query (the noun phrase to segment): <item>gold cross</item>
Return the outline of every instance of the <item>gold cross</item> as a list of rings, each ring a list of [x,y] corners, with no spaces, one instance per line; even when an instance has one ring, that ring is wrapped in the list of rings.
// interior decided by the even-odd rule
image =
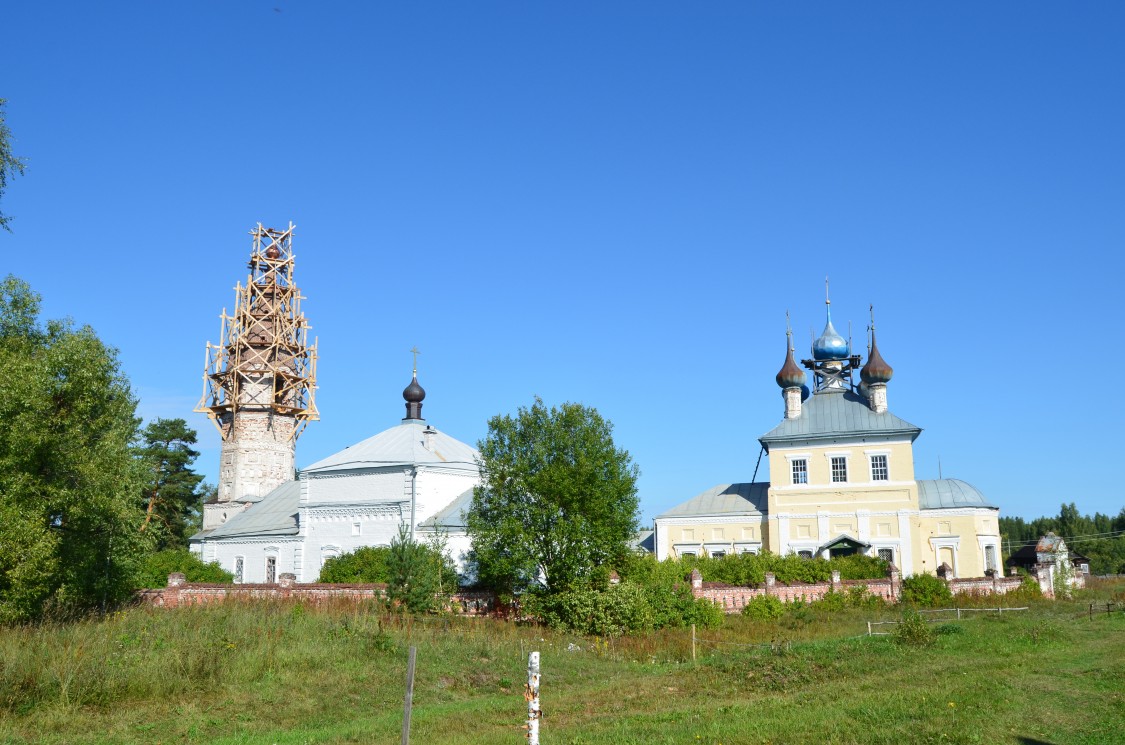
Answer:
[[[415,345],[410,351],[413,355],[413,371],[416,376],[417,370],[417,357],[420,353],[420,352]]]

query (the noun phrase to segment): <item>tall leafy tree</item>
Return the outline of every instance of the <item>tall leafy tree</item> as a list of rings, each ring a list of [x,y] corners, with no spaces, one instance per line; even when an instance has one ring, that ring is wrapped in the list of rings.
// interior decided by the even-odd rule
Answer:
[[[146,481],[143,492],[145,515],[139,530],[151,533],[158,549],[187,548],[187,539],[198,529],[197,522],[206,489],[201,475],[192,470],[192,465],[200,453],[191,446],[197,443],[197,433],[181,418],[168,419],[157,418],[146,426],[141,434],[142,441],[138,451]]]
[[[5,118],[3,108],[7,100],[0,98],[0,197],[2,197],[7,185],[8,179],[14,175],[23,175],[25,164],[23,160],[13,154],[11,147],[11,133],[5,122]],[[6,216],[0,211],[0,227],[10,231],[10,217]]]
[[[572,403],[549,408],[538,397],[530,408],[520,408],[516,416],[504,415],[491,418],[487,436],[479,443],[483,484],[475,490],[467,521],[479,580],[504,592],[528,589],[560,590],[586,583],[594,567],[616,564],[628,554],[628,542],[636,533],[638,504],[636,481],[640,472],[627,451],[614,446],[612,427],[595,409]]]
[[[0,623],[35,618],[49,608],[84,609],[116,602],[128,595],[146,540],[136,528],[144,518],[135,498],[141,489],[140,471],[129,447],[136,434],[135,402],[114,350],[104,345],[89,327],[77,328],[69,321],[38,322],[40,297],[24,282],[10,275],[0,283],[0,439]]]

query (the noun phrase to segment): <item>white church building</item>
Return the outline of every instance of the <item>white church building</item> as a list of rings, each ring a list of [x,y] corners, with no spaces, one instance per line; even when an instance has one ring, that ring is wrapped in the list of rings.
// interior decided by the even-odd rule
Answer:
[[[192,538],[192,547],[206,562],[217,562],[241,583],[274,583],[281,573],[294,573],[298,582],[316,582],[325,561],[363,546],[388,546],[402,525],[410,526],[417,540],[424,540],[441,528],[459,571],[463,571],[469,546],[467,533],[457,525],[479,479],[478,453],[473,447],[435,429],[420,416],[425,393],[415,375],[404,393],[407,416],[398,424],[309,466],[259,499],[247,503],[218,527],[201,532]]]

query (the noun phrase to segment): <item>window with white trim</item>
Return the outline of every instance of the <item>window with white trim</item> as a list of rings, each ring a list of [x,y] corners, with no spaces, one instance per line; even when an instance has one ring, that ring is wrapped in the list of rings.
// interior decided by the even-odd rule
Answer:
[[[870,459],[871,481],[885,481],[889,480],[889,475],[888,456],[884,454],[870,455]]]
[[[802,558],[809,559],[813,559],[813,552],[810,550],[802,550],[798,552],[798,556]]]
[[[244,557],[240,556],[235,557],[233,576],[234,575],[233,583],[237,584],[241,584],[244,580]]]
[[[840,483],[847,482],[847,460],[846,456],[832,456],[830,460],[831,468],[831,481],[834,483]]]
[[[265,582],[268,584],[276,583],[277,579],[277,557],[271,556],[267,556],[265,563]]]
[[[878,558],[889,563],[894,563],[894,548],[879,548],[877,552],[878,554]]]
[[[793,459],[791,462],[792,484],[808,484],[808,478],[807,459],[801,458],[799,459]]]
[[[985,548],[985,567],[986,571],[990,570],[995,571],[997,567],[996,560],[996,553],[995,546],[991,545],[987,545]]]
[[[357,536],[361,535],[361,522],[352,522],[352,535]]]

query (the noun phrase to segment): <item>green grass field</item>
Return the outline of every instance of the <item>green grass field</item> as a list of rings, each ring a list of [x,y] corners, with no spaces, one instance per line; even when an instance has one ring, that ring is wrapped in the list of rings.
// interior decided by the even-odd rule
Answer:
[[[903,645],[888,637],[863,637],[867,620],[899,618],[900,610],[791,613],[770,624],[731,616],[720,630],[699,631],[698,660],[691,662],[690,631],[679,630],[608,640],[574,637],[505,622],[459,618],[401,619],[359,607],[316,609],[280,604],[229,605],[210,609],[128,610],[103,620],[0,630],[0,743],[220,743],[224,744],[399,743],[408,646],[419,648],[411,743],[523,743],[527,651],[542,651],[543,743],[589,744],[720,743],[1125,743],[1125,612],[1083,617],[1088,602],[1122,596],[1122,585],[1093,589],[1071,602],[1037,602],[1028,612],[983,615],[959,623],[933,624],[933,644],[923,647]]]

